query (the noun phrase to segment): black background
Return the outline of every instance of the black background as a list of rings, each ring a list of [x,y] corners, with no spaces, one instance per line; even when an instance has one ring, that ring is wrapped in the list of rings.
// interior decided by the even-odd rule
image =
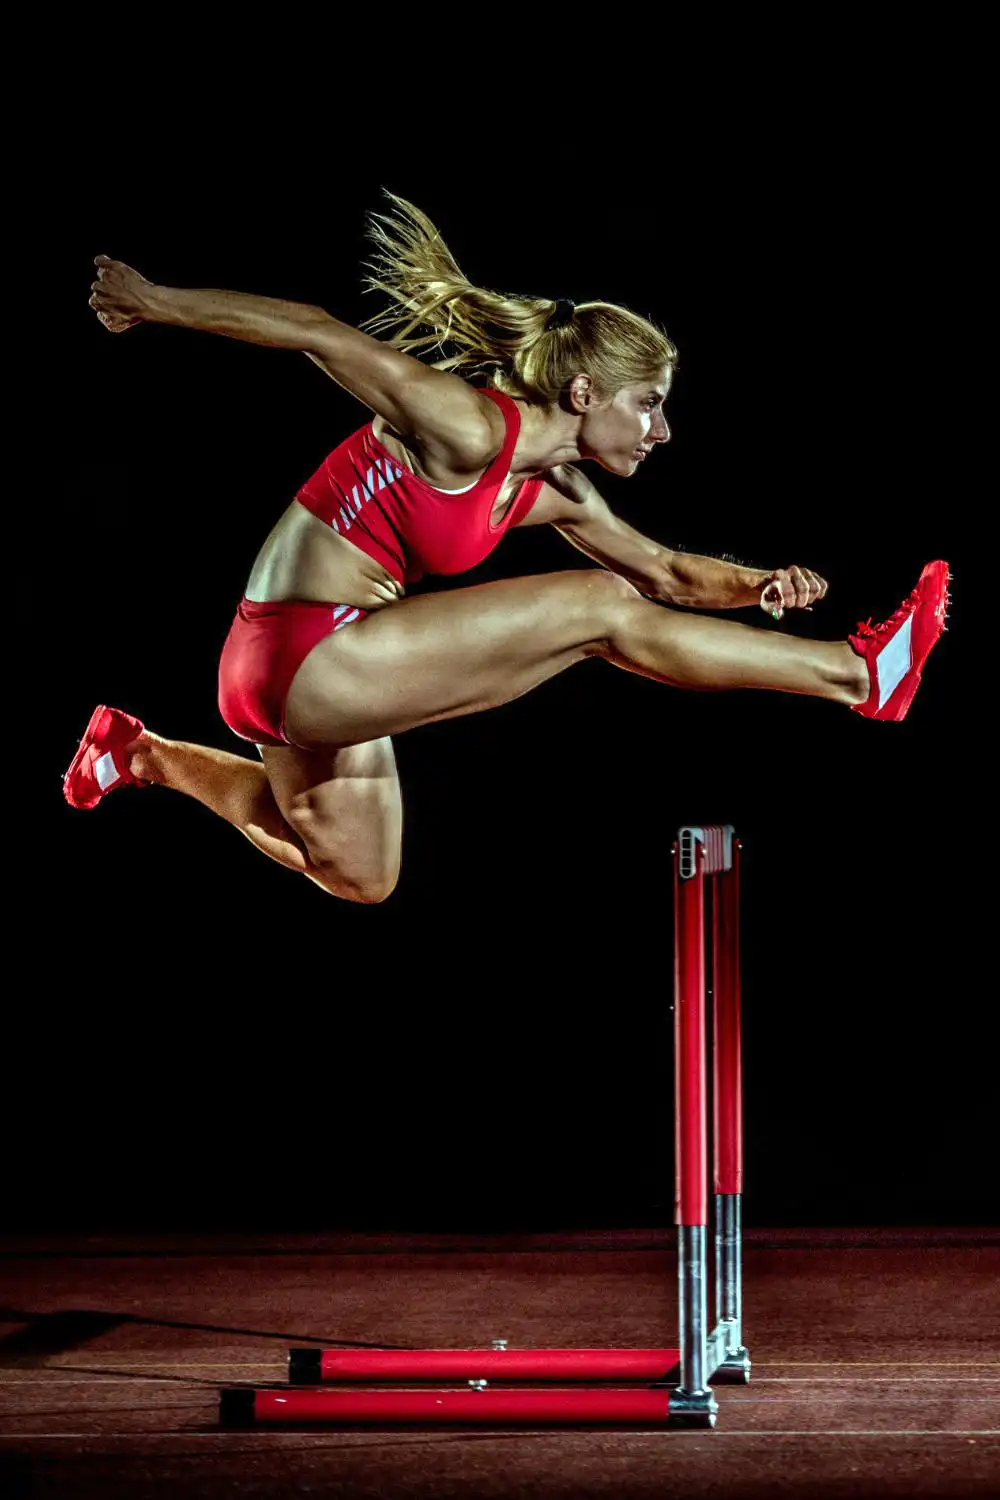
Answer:
[[[991,749],[971,621],[974,561],[986,552],[985,493],[971,452],[985,413],[977,341],[982,206],[968,161],[917,98],[864,119],[732,120],[716,144],[709,106],[662,143],[618,115],[590,137],[469,129],[453,118],[417,143],[405,132],[352,138],[348,115],[248,141],[233,124],[146,140],[108,173],[106,141],[66,142],[50,201],[50,320],[36,341],[44,430],[28,505],[32,554],[46,561],[27,589],[40,699],[19,787],[33,786],[21,980],[9,1012],[8,1205],[12,1227],[557,1227],[671,1221],[671,838],[681,822],[732,821],[745,842],[744,963],[748,1223],[985,1223],[995,1212],[983,1034],[995,979],[971,871],[992,858],[985,772]],[[106,252],[165,284],[225,287],[319,304],[351,323],[372,309],[360,289],[364,220],[386,186],[424,207],[472,280],[509,291],[622,302],[666,325],[681,357],[668,412],[674,440],[629,482],[592,471],[613,509],[666,545],[822,572],[831,592],[814,614],[764,628],[835,637],[892,611],[932,557],[953,562],[953,619],[905,724],[876,725],[822,701],[770,693],[679,693],[592,661],[496,712],[415,731],[396,742],[406,810],[404,870],[397,892],[380,907],[343,904],[270,862],[199,805],[162,790],[120,793],[86,816],[65,806],[58,783],[96,701],[122,706],[159,733],[243,752],[214,705],[217,658],[258,546],[296,488],[368,413],[303,357],[160,327],[110,337],[87,306],[94,255]],[[517,532],[461,585],[587,564],[552,531]]]

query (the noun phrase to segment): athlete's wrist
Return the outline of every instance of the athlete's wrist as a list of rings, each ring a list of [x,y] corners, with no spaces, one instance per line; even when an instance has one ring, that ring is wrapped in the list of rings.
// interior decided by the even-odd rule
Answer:
[[[771,574],[764,570],[750,569],[740,569],[740,584],[742,596],[740,600],[740,607],[759,606],[761,593]]]
[[[178,301],[178,289],[152,283],[144,296],[148,307],[143,313],[143,322],[168,324],[175,323],[183,327],[186,320],[181,316]]]

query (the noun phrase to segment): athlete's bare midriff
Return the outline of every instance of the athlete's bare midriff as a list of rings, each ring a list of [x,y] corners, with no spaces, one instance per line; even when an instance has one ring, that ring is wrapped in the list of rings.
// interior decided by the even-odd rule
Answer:
[[[259,550],[244,591],[247,599],[259,603],[291,600],[335,604],[348,604],[372,612],[403,596],[405,588],[379,563],[293,499]]]
[[[290,600],[351,605],[372,612],[404,597],[405,588],[378,562],[293,499],[267,537],[256,558],[244,591],[246,599],[260,603]],[[375,438],[399,463],[440,489],[460,489],[482,476],[429,473],[414,454],[377,416],[373,425]],[[508,476],[496,498],[490,520],[496,525],[503,518],[525,477]]]

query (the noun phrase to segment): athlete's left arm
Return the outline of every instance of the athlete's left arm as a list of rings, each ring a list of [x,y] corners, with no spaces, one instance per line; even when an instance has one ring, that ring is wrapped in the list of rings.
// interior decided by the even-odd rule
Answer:
[[[592,559],[629,580],[643,595],[662,603],[714,610],[758,605],[779,619],[785,608],[806,608],[827,592],[827,583],[810,570],[796,567],[769,572],[670,549],[643,535],[614,514],[587,476],[572,465],[561,465],[550,470],[531,509],[517,525],[552,524],[567,540]]]

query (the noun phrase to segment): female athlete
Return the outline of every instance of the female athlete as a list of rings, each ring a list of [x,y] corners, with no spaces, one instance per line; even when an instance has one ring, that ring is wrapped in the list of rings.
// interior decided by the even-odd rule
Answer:
[[[191,795],[242,831],[260,850],[343,899],[377,903],[392,893],[401,863],[402,806],[391,737],[410,728],[504,704],[590,656],[676,687],[768,689],[827,698],[874,719],[903,719],[930,651],[944,628],[948,567],[934,561],[893,616],[840,642],[791,637],[687,611],[762,607],[776,617],[824,598],[827,582],[805,566],[762,571],[668,550],[615,517],[579,462],[628,477],[671,437],[663,409],[678,360],[672,342],[651,323],[621,306],[505,296],[469,283],[426,215],[391,193],[393,211],[371,219],[375,256],[366,285],[389,296],[389,310],[355,329],[316,307],[228,291],[155,286],[123,263],[99,255],[90,303],[105,328],[117,334],[145,322],[195,329],[305,354],[375,414],[332,452],[286,508],[256,557],[219,663],[219,707],[234,734],[257,745],[262,762],[157,736],[130,714],[98,706],[63,782],[71,805],[89,809],[121,785],[157,783]],[[456,575],[481,563],[510,528],[549,523],[599,566],[408,597],[407,588],[427,574]]]

